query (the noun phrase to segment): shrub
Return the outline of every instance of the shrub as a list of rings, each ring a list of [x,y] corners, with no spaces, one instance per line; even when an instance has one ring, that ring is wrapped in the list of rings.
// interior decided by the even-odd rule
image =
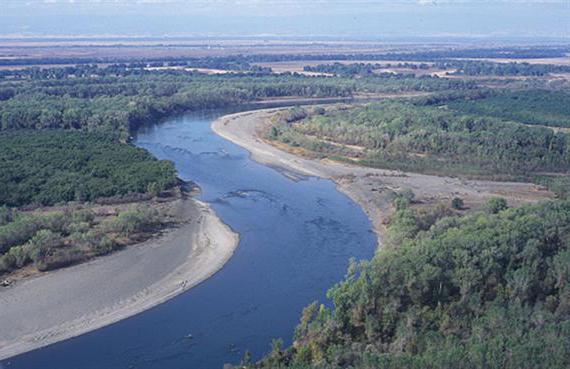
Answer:
[[[29,242],[31,249],[31,258],[36,264],[39,268],[44,262],[49,253],[58,248],[64,246],[64,241],[61,235],[52,231],[48,229],[41,229]]]
[[[13,221],[13,211],[12,209],[5,206],[0,206],[0,226],[2,226],[12,221]]]
[[[100,239],[99,241],[93,248],[97,256],[98,255],[104,255],[109,253],[116,249],[117,249],[118,246],[116,242],[115,242],[107,236],[103,235]]]
[[[138,205],[126,211],[121,212],[118,216],[108,216],[102,223],[98,223],[93,211],[89,209],[73,210],[66,208],[62,211],[31,213],[13,212],[13,221],[0,227],[0,274],[12,271],[33,262],[39,270],[49,270],[82,261],[95,255],[104,255],[131,241],[130,239],[116,240],[117,235],[128,237],[136,233],[151,232],[164,223],[162,217],[158,210],[149,206]]]
[[[161,223],[159,213],[156,209],[148,207],[137,207],[137,208],[120,213],[116,218],[105,220],[103,228],[108,231],[118,233],[127,236],[137,232],[151,231],[155,227]]]
[[[82,250],[74,248],[64,248],[62,249],[57,249],[52,253],[48,255],[40,262],[36,264],[38,269],[41,271],[45,271],[63,267],[77,263],[86,259],[86,255]]]
[[[408,207],[410,203],[406,198],[398,196],[394,199],[393,204],[397,211],[398,210],[402,210]]]
[[[399,196],[405,199],[410,203],[413,203],[415,199],[415,194],[411,189],[407,188],[405,189],[404,189],[399,192],[398,193]]]
[[[508,205],[506,199],[499,197],[495,197],[490,199],[489,199],[486,205],[486,209],[488,213],[492,214],[496,214],[508,208]]]
[[[461,210],[464,208],[464,203],[463,199],[456,197],[452,199],[451,204],[452,209]]]
[[[73,211],[71,217],[71,221],[74,223],[87,223],[87,224],[91,223],[95,219],[95,215],[92,211],[87,209],[85,209],[81,210]]]
[[[0,227],[0,253],[3,253],[7,251],[13,246],[27,242],[41,227],[39,219],[31,216],[23,215],[18,217],[12,222]]]

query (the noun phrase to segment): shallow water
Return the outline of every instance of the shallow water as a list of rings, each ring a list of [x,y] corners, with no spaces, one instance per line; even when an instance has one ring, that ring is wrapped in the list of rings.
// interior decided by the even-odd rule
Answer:
[[[0,364],[0,368],[85,369],[143,368],[148,369],[219,369],[226,363],[238,363],[246,350],[251,351],[255,360],[270,350],[271,339],[279,337],[289,344],[303,307],[315,300],[326,301],[325,291],[344,276],[350,258],[370,258],[375,250],[376,238],[364,213],[354,202],[336,190],[334,183],[328,180],[302,176],[290,177],[250,160],[247,151],[216,135],[210,130],[210,123],[223,112],[208,112],[181,116],[141,131],[134,143],[147,149],[160,159],[168,159],[174,162],[181,178],[195,182],[202,188],[201,199],[211,204],[221,219],[241,235],[240,243],[235,254],[219,273],[193,289],[157,307],[102,329],[7,360]]]

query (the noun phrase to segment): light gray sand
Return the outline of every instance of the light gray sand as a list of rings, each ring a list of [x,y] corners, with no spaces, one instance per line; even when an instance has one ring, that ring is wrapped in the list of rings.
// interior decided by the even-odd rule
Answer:
[[[467,180],[450,177],[427,175],[369,168],[326,160],[309,159],[284,151],[265,141],[261,134],[266,127],[271,124],[270,117],[277,111],[284,108],[275,108],[234,114],[221,117],[212,124],[213,130],[221,136],[247,149],[254,160],[267,165],[305,174],[335,180],[339,189],[360,204],[369,217],[377,234],[381,236],[384,229],[384,222],[393,210],[385,195],[389,190],[396,191],[407,188],[414,192],[419,201],[433,203],[439,201],[449,201],[455,197],[461,197],[467,206],[475,208],[482,206],[489,198],[496,196],[506,197],[510,205],[516,206],[526,202],[534,202],[551,197],[551,193],[536,185],[528,183]]]
[[[229,260],[238,244],[238,236],[218,218],[209,206],[194,199],[180,200],[180,213],[187,222],[159,237],[140,244],[131,246],[122,251],[79,265],[43,274],[37,277],[21,281],[8,288],[0,288],[0,360],[88,332],[136,314],[159,304],[200,283],[218,271]]]

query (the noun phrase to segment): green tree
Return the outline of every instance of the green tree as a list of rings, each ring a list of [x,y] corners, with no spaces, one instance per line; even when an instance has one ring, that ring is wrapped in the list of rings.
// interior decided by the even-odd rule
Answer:
[[[463,199],[456,197],[452,199],[451,204],[452,209],[461,210],[464,208],[464,203]]]
[[[486,206],[487,211],[491,214],[496,214],[508,208],[508,205],[506,199],[499,197],[495,197],[488,200]]]

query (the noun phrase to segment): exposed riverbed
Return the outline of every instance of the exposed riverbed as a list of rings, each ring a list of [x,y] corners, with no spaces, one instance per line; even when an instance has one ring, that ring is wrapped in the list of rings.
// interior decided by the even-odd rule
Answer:
[[[248,152],[214,134],[209,125],[223,112],[209,112],[178,117],[141,131],[136,140],[137,145],[147,149],[159,158],[173,160],[181,178],[195,182],[203,189],[200,199],[211,204],[220,218],[240,235],[240,243],[234,255],[221,271],[200,285],[169,301],[143,313],[94,332],[7,360],[2,364],[7,368],[77,369],[92,368],[154,368],[167,369],[190,368],[200,369],[221,368],[224,363],[237,363],[247,349],[257,358],[267,352],[272,338],[280,337],[289,343],[303,307],[315,300],[325,301],[325,291],[344,276],[350,258],[371,258],[376,246],[376,237],[367,218],[360,207],[336,189],[332,181],[279,172],[250,160]]]

